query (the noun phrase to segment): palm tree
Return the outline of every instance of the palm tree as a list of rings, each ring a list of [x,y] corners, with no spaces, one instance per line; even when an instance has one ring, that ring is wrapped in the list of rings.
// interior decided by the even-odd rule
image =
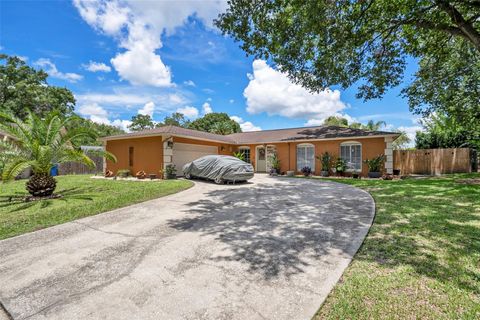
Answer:
[[[234,133],[231,124],[225,121],[221,122],[219,122],[215,123],[211,130],[212,133],[223,135],[227,135],[233,133]]]
[[[25,187],[31,195],[37,197],[44,197],[52,195],[56,187],[56,180],[51,176],[50,171],[55,164],[67,162],[79,162],[94,168],[96,163],[75,144],[77,138],[86,138],[97,139],[97,133],[88,127],[78,127],[68,130],[64,129],[78,118],[72,116],[62,117],[58,111],[51,111],[43,119],[30,112],[24,121],[12,114],[0,113],[0,130],[12,136],[12,141],[6,142],[10,148],[15,150],[5,161],[2,176],[4,182],[11,180],[26,169],[31,168],[33,173]],[[102,150],[103,155],[110,160],[116,161],[115,155]]]
[[[369,120],[367,124],[363,126],[364,129],[372,131],[376,131],[380,129],[382,126],[386,126],[386,122],[384,121],[380,121],[374,122],[373,120]]]

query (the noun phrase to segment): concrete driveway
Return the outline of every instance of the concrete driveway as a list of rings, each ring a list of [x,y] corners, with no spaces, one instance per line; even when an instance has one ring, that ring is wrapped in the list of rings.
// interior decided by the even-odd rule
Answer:
[[[374,216],[374,202],[366,192],[346,185],[310,179],[274,178],[258,174],[251,183],[233,186],[219,186],[205,182],[197,182],[195,186],[187,191],[9,239],[0,242],[0,300],[13,319],[300,319],[310,319],[339,278],[366,235]]]

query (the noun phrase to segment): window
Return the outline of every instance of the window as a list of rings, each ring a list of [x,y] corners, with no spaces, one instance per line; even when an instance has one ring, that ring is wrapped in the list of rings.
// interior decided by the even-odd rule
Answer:
[[[314,147],[312,144],[301,144],[297,146],[297,171],[301,171],[301,169],[305,167],[310,167],[314,172],[315,168],[315,164]]]
[[[244,154],[244,161],[248,163],[251,163],[250,152],[250,148],[248,147],[241,147],[239,148],[239,152],[240,152]]]
[[[129,166],[131,167],[133,166],[134,156],[134,147],[129,147]]]
[[[340,154],[341,158],[345,160],[347,165],[347,169],[350,171],[361,171],[362,167],[361,150],[361,144],[356,142],[350,142],[346,143],[342,143],[340,147]]]

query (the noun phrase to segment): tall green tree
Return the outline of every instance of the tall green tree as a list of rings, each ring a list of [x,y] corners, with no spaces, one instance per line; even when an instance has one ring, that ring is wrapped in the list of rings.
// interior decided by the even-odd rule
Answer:
[[[166,116],[163,121],[157,124],[156,126],[158,127],[170,125],[186,128],[189,126],[190,122],[189,120],[185,118],[184,114],[177,112],[173,112],[170,116]]]
[[[338,116],[330,116],[324,120],[323,125],[330,126],[348,127],[349,125],[348,119]]]
[[[429,119],[423,121],[425,132],[417,132],[415,140],[416,148],[422,149],[439,148],[446,148],[469,147],[480,150],[480,130],[475,127],[468,127],[456,121],[457,120],[444,114],[434,114]]]
[[[131,120],[133,122],[127,127],[132,131],[139,131],[143,130],[152,129],[156,126],[155,125],[151,117],[152,116],[139,114],[134,116],[133,116]]]
[[[2,143],[11,145],[5,149],[13,151],[11,156],[7,158],[4,164],[2,175],[2,181],[10,181],[27,168],[32,168],[33,174],[25,186],[31,195],[38,197],[44,197],[52,195],[56,187],[56,181],[50,174],[52,167],[56,164],[73,161],[82,163],[92,168],[96,164],[75,143],[75,139],[84,136],[96,138],[95,132],[88,128],[78,127],[68,130],[66,129],[75,118],[70,116],[65,117],[61,115],[59,111],[53,111],[46,114],[41,118],[28,110],[25,121],[11,113],[0,113],[0,130],[11,136],[14,140]],[[115,156],[107,152],[96,152],[106,156],[109,160],[116,161]]]
[[[241,132],[240,126],[237,122],[233,120],[225,113],[208,113],[202,117],[195,120],[190,123],[188,127],[190,129],[214,133],[223,134],[223,135]]]
[[[0,54],[0,111],[5,112],[9,112],[22,119],[25,119],[30,111],[38,115],[42,116],[53,110],[57,110],[63,114],[67,115],[72,113],[74,109],[75,99],[73,94],[69,89],[49,85],[47,81],[48,74],[42,70],[37,70],[29,66],[22,60],[15,56],[8,56],[4,54]]]
[[[359,84],[357,96],[364,99],[381,98],[389,88],[399,85],[403,81],[407,58],[414,57],[419,66],[412,83],[403,89],[403,94],[407,97],[412,111],[419,114],[428,115],[434,111],[442,112],[468,125],[480,123],[480,1],[462,0],[392,0],[338,1],[316,0],[299,1],[267,0],[250,1],[230,0],[228,10],[219,16],[215,23],[225,33],[233,36],[247,53],[273,62],[295,82],[315,92],[336,85],[345,88]]]

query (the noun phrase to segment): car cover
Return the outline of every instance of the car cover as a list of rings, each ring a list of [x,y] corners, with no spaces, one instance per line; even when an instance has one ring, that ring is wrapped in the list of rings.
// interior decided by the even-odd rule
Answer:
[[[210,156],[205,156],[186,164],[183,168],[183,172],[185,176],[204,178],[214,180],[218,179],[232,181],[244,181],[253,178],[254,172],[252,165],[232,156],[214,155],[208,155]]]

